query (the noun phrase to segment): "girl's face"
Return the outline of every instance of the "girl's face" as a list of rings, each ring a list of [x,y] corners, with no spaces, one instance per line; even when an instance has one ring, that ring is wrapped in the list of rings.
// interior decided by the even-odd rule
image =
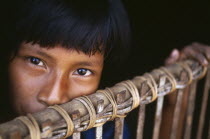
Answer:
[[[43,48],[36,44],[26,43],[22,43],[19,50],[14,58],[11,62],[9,68],[10,82],[11,96],[13,105],[15,110],[18,114],[23,115],[27,113],[31,113],[36,112],[42,110],[50,105],[61,104],[67,102],[76,97],[90,94],[95,92],[98,87],[103,67],[104,58],[103,54],[97,52],[93,55],[87,55],[80,51],[72,50],[67,49],[60,46],[59,45],[53,48]]]

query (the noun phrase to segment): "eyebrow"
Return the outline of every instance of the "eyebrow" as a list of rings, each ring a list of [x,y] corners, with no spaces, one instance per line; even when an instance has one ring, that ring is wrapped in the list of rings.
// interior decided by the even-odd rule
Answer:
[[[101,64],[99,62],[95,61],[89,61],[91,62],[87,61],[80,61],[82,62],[78,62],[73,65],[76,66],[100,66]]]
[[[48,58],[52,60],[54,60],[54,58],[48,54],[37,49],[36,48],[36,47],[32,47],[34,48],[36,49],[32,49],[31,50],[32,46],[28,45],[30,46],[26,45],[26,47],[24,44],[23,49],[29,51],[30,51],[44,57]]]
[[[34,52],[40,55],[49,59],[54,60],[54,58],[46,53],[38,50],[37,50]]]
[[[85,61],[79,61],[74,64],[74,66],[90,66],[88,67],[95,66],[101,66],[102,65],[101,62],[97,61],[99,60],[92,60],[90,61],[86,60],[88,61],[83,60]],[[47,58],[53,60],[55,60],[55,58],[45,52],[43,52],[39,50],[35,49],[34,51],[34,49],[30,49],[30,47],[25,47],[26,50],[31,50],[35,53],[39,55]]]

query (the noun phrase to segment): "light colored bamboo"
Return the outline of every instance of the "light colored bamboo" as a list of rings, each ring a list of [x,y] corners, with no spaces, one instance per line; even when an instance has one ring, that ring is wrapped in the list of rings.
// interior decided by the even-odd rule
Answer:
[[[158,139],[159,137],[160,127],[162,119],[162,111],[164,100],[164,96],[160,96],[157,100],[157,104],[155,116],[155,121],[153,133],[153,139]],[[165,84],[166,78],[165,76],[161,77],[160,78],[160,82],[159,87],[163,86]],[[163,90],[162,90],[163,92],[165,91]]]

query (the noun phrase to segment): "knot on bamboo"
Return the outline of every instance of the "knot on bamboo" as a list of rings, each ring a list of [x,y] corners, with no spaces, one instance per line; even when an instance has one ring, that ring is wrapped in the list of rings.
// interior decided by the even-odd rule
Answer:
[[[155,101],[158,97],[166,95],[173,92],[177,89],[181,89],[186,87],[188,85],[194,80],[200,79],[206,74],[207,68],[202,66],[197,62],[191,60],[187,60],[165,67],[161,67],[150,72],[151,73],[146,73],[142,76],[138,76],[130,80],[123,81],[109,88],[103,90],[99,90],[95,93],[88,96],[84,96],[76,98],[69,102],[65,104],[58,106],[52,106],[45,110],[38,113],[33,114],[33,119],[32,123],[37,123],[36,128],[29,128],[29,124],[22,120],[22,121],[26,126],[21,125],[20,122],[13,121],[0,125],[0,137],[5,138],[18,131],[21,137],[33,136],[34,132],[40,133],[41,138],[47,138],[56,137],[61,138],[69,136],[74,133],[84,131],[94,127],[102,126],[104,124],[108,121],[115,119],[117,117],[125,117],[130,111],[134,109],[140,105],[144,105]],[[4,127],[8,127],[13,126],[12,130],[6,129],[5,131]]]

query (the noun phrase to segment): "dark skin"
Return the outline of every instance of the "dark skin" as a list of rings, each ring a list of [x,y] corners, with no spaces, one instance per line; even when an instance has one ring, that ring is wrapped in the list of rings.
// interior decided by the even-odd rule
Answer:
[[[9,66],[10,85],[11,93],[12,104],[15,111],[18,115],[24,115],[28,113],[33,113],[42,110],[51,105],[60,104],[66,103],[74,98],[84,95],[88,95],[95,92],[97,90],[100,80],[103,67],[104,57],[102,53],[98,52],[92,55],[85,54],[81,51],[71,50],[64,48],[58,45],[53,48],[43,48],[38,44],[22,43],[17,53],[11,62]]]

